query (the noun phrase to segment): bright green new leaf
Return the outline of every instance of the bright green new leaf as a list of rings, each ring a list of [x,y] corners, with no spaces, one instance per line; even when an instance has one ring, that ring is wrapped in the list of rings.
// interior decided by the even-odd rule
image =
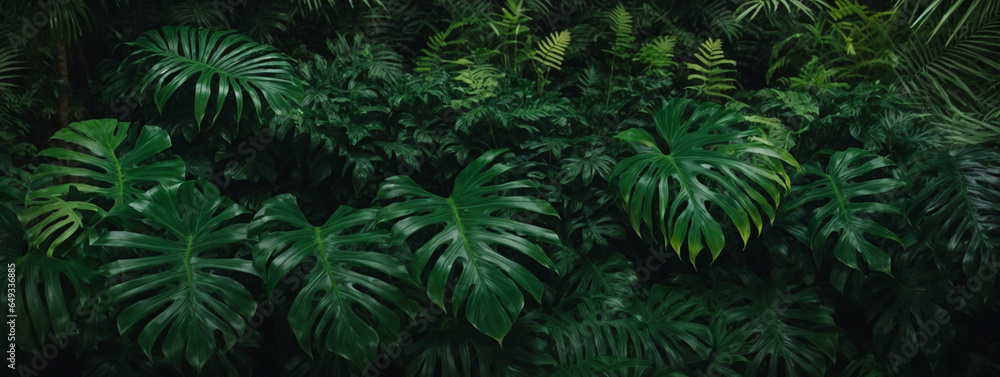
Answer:
[[[153,157],[170,147],[171,143],[166,131],[154,126],[143,127],[136,142],[130,146],[123,145],[131,124],[113,119],[101,119],[73,123],[55,133],[52,138],[76,147],[72,149],[57,147],[42,150],[39,155],[67,161],[61,165],[42,164],[34,172],[31,185],[34,189],[27,194],[27,207],[18,211],[18,216],[26,228],[26,236],[33,246],[47,251],[50,256],[66,241],[78,241],[77,233],[87,227],[85,212],[92,212],[101,217],[118,215],[148,188],[158,184],[173,184],[184,178],[184,163],[178,159],[151,161]],[[106,210],[93,202],[76,200],[71,193],[77,191],[88,199],[95,195],[114,203]],[[54,180],[75,177],[77,182],[51,184]]]
[[[410,278],[403,263],[394,257],[370,249],[388,242],[388,235],[383,231],[362,229],[375,221],[376,211],[372,209],[357,210],[342,206],[336,210],[322,226],[313,226],[299,208],[293,196],[286,194],[267,200],[250,225],[251,233],[276,228],[291,230],[269,232],[254,248],[254,262],[258,271],[266,272],[265,282],[269,293],[290,272],[311,257],[316,259],[316,265],[306,274],[304,286],[296,295],[288,314],[289,323],[302,348],[309,354],[316,347],[340,355],[364,369],[375,357],[380,343],[391,341],[400,330],[400,319],[394,310],[382,303],[379,298],[411,313],[416,311],[417,303],[409,298],[395,285],[376,276],[371,272],[378,272],[404,281]],[[381,338],[376,325],[388,329],[390,338]]]
[[[109,211],[113,214],[143,194],[147,188],[158,184],[165,185],[176,183],[184,180],[185,168],[183,161],[173,158],[161,161],[149,161],[172,145],[170,139],[164,130],[154,126],[141,127],[137,141],[131,145],[122,145],[130,130],[130,123],[109,119],[100,119],[73,123],[55,133],[52,138],[76,146],[75,150],[56,147],[42,150],[39,155],[77,163],[82,166],[65,166],[46,164],[38,166],[31,181],[40,181],[68,177],[82,178],[82,183],[69,183],[37,189],[29,194],[29,201],[49,196],[65,195],[71,186],[84,193],[94,193],[115,203]]]
[[[557,235],[548,229],[500,216],[501,211],[518,210],[553,216],[559,216],[548,202],[527,196],[509,196],[508,191],[536,187],[530,180],[490,184],[499,176],[513,167],[507,164],[488,165],[506,150],[490,150],[475,160],[458,174],[450,197],[443,197],[428,192],[407,176],[395,176],[387,179],[378,193],[380,199],[406,198],[405,201],[393,203],[381,209],[379,215],[380,222],[399,219],[393,226],[393,238],[400,242],[422,229],[430,228],[437,232],[415,251],[411,267],[412,274],[422,277],[428,264],[432,266],[425,282],[428,295],[435,304],[444,308],[446,286],[454,272],[461,271],[453,295],[453,308],[465,308],[469,322],[485,334],[501,342],[524,306],[524,299],[518,285],[539,301],[543,290],[542,282],[524,267],[505,256],[502,251],[510,250],[523,254],[552,270],[556,267],[539,245],[530,241],[526,237],[553,244],[560,243]]]
[[[764,214],[772,221],[782,193],[790,188],[789,177],[780,163],[787,163],[797,167],[797,163],[789,153],[764,141],[764,135],[758,130],[734,131],[728,128],[743,121],[743,116],[713,103],[703,103],[691,108],[692,101],[687,99],[673,99],[656,116],[656,130],[661,138],[656,138],[643,129],[635,128],[624,131],[615,137],[637,146],[638,153],[618,163],[611,175],[611,181],[616,184],[635,233],[643,236],[641,224],[654,236],[659,235],[680,255],[682,248],[686,245],[692,265],[698,255],[707,245],[714,261],[722,251],[725,241],[722,225],[714,216],[714,210],[721,210],[736,227],[745,245],[753,225],[760,233],[765,221]]]

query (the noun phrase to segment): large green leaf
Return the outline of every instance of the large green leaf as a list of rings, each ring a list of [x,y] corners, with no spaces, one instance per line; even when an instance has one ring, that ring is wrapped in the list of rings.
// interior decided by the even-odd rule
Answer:
[[[724,315],[726,322],[742,324],[736,331],[744,337],[748,363],[743,376],[822,376],[829,365],[836,361],[838,337],[832,315],[832,308],[825,306],[817,292],[812,288],[800,288],[789,281],[796,271],[787,269],[777,275],[765,280],[748,273],[741,273],[742,286],[724,284],[718,292],[725,296],[726,307]],[[765,375],[762,367],[768,368]]]
[[[118,330],[124,334],[140,326],[138,340],[145,353],[152,359],[154,346],[159,345],[164,356],[177,368],[185,361],[198,370],[217,352],[229,350],[238,338],[247,331],[248,322],[255,312],[257,304],[246,288],[229,275],[236,271],[257,276],[250,261],[238,258],[213,257],[209,255],[246,239],[247,224],[229,222],[248,212],[227,198],[220,196],[216,187],[206,182],[189,181],[167,186],[159,186],[147,191],[144,199],[129,204],[155,227],[164,229],[164,235],[160,236],[123,231],[111,231],[95,241],[93,245],[145,250],[149,256],[117,260],[102,267],[101,271],[108,276],[127,274],[141,276],[109,287],[114,303],[130,302],[117,318]],[[225,343],[222,347],[217,344],[218,332],[222,335]]]
[[[917,190],[907,211],[909,217],[913,219],[924,239],[936,250],[935,255],[946,270],[959,260],[966,276],[973,277],[980,273],[982,268],[992,268],[987,264],[996,262],[1000,251],[1000,154],[996,149],[983,146],[972,146],[946,152],[942,151],[920,153],[913,175],[913,188]],[[995,283],[984,282],[984,296],[988,297]]]
[[[956,296],[947,276],[937,269],[932,260],[933,251],[921,246],[915,237],[909,235],[903,238],[906,244],[904,251],[895,254],[892,261],[894,276],[876,276],[864,286],[862,306],[867,308],[867,317],[874,324],[872,342],[878,354],[886,355],[889,366],[894,372],[900,372],[915,355],[908,352],[920,352],[932,366],[938,362],[947,350],[946,345],[956,338],[956,329],[948,309],[960,309],[953,300]],[[964,299],[960,303],[964,306]]]
[[[57,147],[42,150],[39,155],[71,162],[71,166],[44,164],[36,168],[32,181],[45,181],[71,177],[79,178],[84,182],[55,185],[37,189],[30,193],[29,200],[42,197],[64,195],[71,185],[83,193],[95,193],[114,202],[110,212],[127,205],[140,196],[150,187],[157,184],[165,185],[179,182],[184,179],[185,169],[184,162],[176,158],[159,161],[151,161],[158,154],[171,147],[171,140],[165,131],[155,126],[142,127],[134,144],[124,144],[130,130],[130,123],[109,119],[99,119],[73,123],[55,133],[52,138],[76,146],[75,150]]]
[[[861,270],[858,259],[859,253],[870,269],[890,274],[890,256],[881,248],[867,239],[868,235],[899,242],[899,238],[890,230],[872,218],[871,214],[901,213],[900,209],[889,203],[861,200],[867,197],[885,194],[903,185],[902,181],[893,177],[871,178],[868,174],[878,174],[893,166],[892,161],[861,149],[854,148],[832,154],[825,169],[817,163],[805,166],[804,171],[809,182],[796,187],[785,209],[791,210],[814,202],[818,203],[809,222],[807,234],[808,243],[815,253],[825,254],[827,241],[835,238],[834,257],[852,269]]]
[[[388,235],[382,231],[363,229],[375,221],[376,211],[372,209],[356,210],[349,207],[339,207],[322,226],[313,226],[299,208],[293,196],[286,194],[267,200],[250,225],[252,232],[276,228],[290,228],[290,230],[269,232],[254,248],[254,261],[258,271],[267,270],[265,282],[269,292],[290,272],[309,258],[317,258],[316,266],[306,274],[304,287],[296,295],[288,314],[289,324],[304,350],[310,353],[315,346],[342,356],[363,368],[374,359],[379,344],[394,338],[400,330],[400,318],[391,308],[380,302],[379,297],[410,313],[416,310],[416,302],[406,297],[401,289],[371,273],[378,272],[404,281],[410,278],[403,263],[394,257],[370,250],[388,242]],[[376,325],[386,328],[390,333],[381,338]]]
[[[550,337],[556,358],[562,365],[574,365],[596,357],[626,356],[649,361],[656,370],[664,370],[670,367],[683,368],[689,363],[708,357],[710,337],[709,328],[702,323],[707,322],[707,313],[703,304],[689,299],[691,293],[661,285],[657,285],[619,308],[607,307],[600,295],[577,295],[566,301],[551,314],[544,316],[543,331]]]
[[[437,231],[416,250],[411,266],[413,275],[422,276],[427,265],[434,259],[426,283],[428,297],[443,309],[446,284],[457,268],[461,271],[453,295],[453,307],[464,308],[471,324],[484,333],[501,342],[524,306],[524,298],[517,284],[539,301],[543,290],[542,282],[522,266],[500,252],[506,250],[516,251],[553,270],[555,266],[540,246],[524,237],[532,237],[542,242],[559,244],[558,236],[551,230],[499,216],[498,212],[516,210],[558,216],[549,203],[533,197],[506,195],[508,191],[535,187],[531,181],[521,180],[490,185],[499,176],[513,167],[508,164],[488,165],[506,150],[490,150],[459,172],[450,197],[444,197],[428,192],[407,176],[395,176],[387,179],[378,193],[380,199],[406,198],[406,201],[393,203],[381,209],[379,215],[380,221],[399,219],[393,226],[393,238],[402,241],[422,229],[431,228]]]
[[[194,116],[200,125],[214,93],[215,104],[212,124],[221,112],[231,91],[236,102],[236,120],[241,119],[245,96],[250,99],[259,119],[262,114],[262,99],[268,103],[275,112],[287,113],[296,109],[304,95],[303,87],[293,77],[289,59],[271,46],[256,43],[246,37],[231,31],[218,31],[167,26],[160,31],[149,31],[130,45],[138,48],[129,58],[130,64],[138,65],[148,61],[153,65],[139,83],[140,87],[155,86],[154,100],[161,113],[164,105],[171,96],[189,82],[194,81]]]
[[[15,268],[16,302],[18,346],[34,352],[42,352],[47,341],[46,337],[52,334],[73,336],[77,335],[80,328],[76,322],[78,315],[77,304],[93,296],[95,283],[99,277],[91,267],[74,260],[48,256],[37,253],[28,253],[24,255],[14,255],[7,253],[0,253],[0,259],[5,267],[12,262]]]
[[[100,119],[72,123],[56,132],[52,138],[64,142],[73,149],[58,147],[44,149],[39,155],[66,161],[62,165],[42,164],[35,171],[32,177],[33,190],[27,194],[27,207],[18,212],[18,216],[27,227],[27,237],[34,247],[46,249],[50,256],[67,240],[77,240],[74,236],[87,227],[84,211],[95,213],[98,217],[118,215],[148,188],[158,184],[171,184],[183,180],[185,168],[183,162],[177,158],[154,162],[153,157],[172,146],[166,131],[154,126],[143,127],[134,143],[125,143],[131,124],[113,119]],[[103,208],[90,200],[96,196],[113,202],[110,208]],[[57,183],[65,179],[70,183]]]
[[[788,152],[768,143],[759,130],[733,131],[728,128],[743,121],[743,116],[713,103],[701,103],[689,111],[691,101],[687,99],[673,99],[656,116],[656,128],[663,144],[643,129],[635,128],[624,131],[615,137],[637,146],[638,153],[620,162],[611,173],[612,182],[616,182],[634,231],[642,237],[641,224],[654,236],[662,234],[664,244],[669,243],[679,256],[685,240],[692,265],[706,244],[712,253],[713,262],[722,251],[725,241],[722,225],[713,215],[713,208],[722,210],[736,227],[745,245],[748,240],[752,224],[759,233],[765,222],[762,212],[771,220],[782,193],[790,188],[789,178],[780,162],[799,166]]]

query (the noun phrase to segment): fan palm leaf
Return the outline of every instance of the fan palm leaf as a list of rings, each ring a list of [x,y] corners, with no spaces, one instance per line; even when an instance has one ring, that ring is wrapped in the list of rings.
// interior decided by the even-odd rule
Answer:
[[[139,85],[144,91],[147,86],[155,87],[154,100],[161,113],[168,99],[186,84],[194,82],[194,116],[200,125],[214,96],[215,107],[212,124],[219,115],[231,92],[235,100],[237,121],[242,115],[245,98],[249,98],[258,117],[262,116],[263,107],[262,100],[268,103],[275,112],[288,113],[294,110],[302,100],[304,93],[302,86],[293,76],[289,58],[270,46],[257,43],[244,36],[231,31],[220,31],[167,26],[162,29],[148,32],[130,45],[137,48],[125,62],[137,65],[149,62],[152,66],[141,79]]]

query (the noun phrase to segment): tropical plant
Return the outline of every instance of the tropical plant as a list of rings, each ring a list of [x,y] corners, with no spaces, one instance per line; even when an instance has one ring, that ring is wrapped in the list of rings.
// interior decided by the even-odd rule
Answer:
[[[744,19],[753,20],[762,10],[772,14],[782,8],[789,13],[794,13],[792,8],[805,14],[811,18],[814,17],[813,9],[809,7],[810,4],[821,5],[824,3],[820,0],[744,0],[735,11],[735,18],[739,21]]]
[[[288,314],[288,321],[302,348],[309,354],[316,348],[339,355],[364,368],[374,360],[378,345],[395,338],[401,327],[399,316],[390,308],[371,295],[376,295],[411,314],[416,310],[416,302],[406,297],[401,289],[364,271],[371,270],[402,281],[409,281],[408,273],[402,262],[389,255],[364,249],[376,248],[387,243],[389,234],[378,230],[363,230],[375,221],[376,211],[372,209],[358,210],[341,206],[322,226],[313,226],[306,218],[291,195],[285,194],[266,201],[250,225],[251,234],[274,229],[266,234],[254,248],[254,264],[264,277],[269,296],[281,280],[309,258],[316,258],[316,266],[305,277],[305,286],[296,296]],[[276,230],[290,227],[292,230]]]
[[[390,203],[379,211],[380,222],[398,219],[393,225],[393,239],[400,243],[422,229],[443,227],[414,252],[409,271],[426,285],[427,295],[435,305],[445,309],[445,287],[455,273],[460,273],[452,296],[451,307],[457,311],[464,309],[466,318],[477,329],[501,343],[525,304],[521,289],[526,290],[536,301],[541,299],[543,288],[541,281],[524,267],[500,252],[509,249],[528,257],[550,270],[556,268],[541,246],[523,237],[528,236],[547,243],[559,244],[558,236],[550,230],[534,225],[496,216],[498,211],[515,210],[558,216],[551,205],[534,197],[502,195],[508,191],[535,187],[529,180],[521,180],[489,185],[493,180],[513,167],[507,164],[488,165],[507,150],[490,150],[473,161],[457,175],[451,196],[445,197],[429,193],[406,175],[387,178],[379,192],[379,199],[408,198],[405,202]],[[432,266],[426,280],[422,277],[428,264]]]
[[[833,254],[836,259],[852,269],[862,270],[858,259],[859,253],[870,270],[891,274],[891,257],[882,247],[868,239],[867,235],[897,242],[902,242],[892,231],[871,218],[870,214],[900,214],[901,210],[892,204],[878,198],[903,185],[903,181],[892,177],[886,177],[884,171],[893,166],[892,161],[861,149],[851,149],[832,153],[825,168],[817,164],[804,165],[804,176],[811,178],[807,183],[796,186],[785,208],[789,210],[815,202],[820,203],[812,212],[805,241],[817,255],[816,260],[824,260],[828,249],[824,246],[833,238],[834,243]],[[883,171],[882,178],[871,177],[879,171]],[[875,200],[861,201],[875,195]]]
[[[149,255],[119,259],[102,267],[101,271],[106,277],[127,273],[141,277],[111,286],[109,290],[115,303],[130,303],[117,317],[118,330],[125,335],[137,333],[139,344],[148,357],[153,358],[155,346],[159,345],[159,351],[176,369],[186,363],[199,371],[216,352],[227,352],[247,329],[250,320],[256,311],[257,303],[246,288],[229,274],[235,272],[258,276],[249,260],[238,258],[212,257],[221,250],[247,239],[247,224],[235,220],[248,212],[227,198],[220,196],[216,186],[203,181],[188,181],[167,186],[157,186],[145,193],[144,198],[129,204],[152,225],[164,230],[162,236],[125,231],[110,231],[94,241],[93,245],[147,251]],[[217,335],[222,335],[223,342],[219,345]]]
[[[538,83],[540,93],[548,81],[548,74],[551,69],[561,70],[561,68],[566,50],[571,40],[570,32],[565,30],[564,31],[551,33],[548,39],[543,39],[539,41],[537,46],[532,52],[532,60],[540,65],[535,67],[538,75]]]
[[[735,79],[725,76],[736,71],[723,66],[727,65],[735,67],[737,62],[725,58],[722,48],[722,41],[710,38],[701,44],[695,58],[701,63],[687,63],[687,67],[694,72],[688,75],[688,80],[697,80],[697,84],[689,86],[685,89],[693,89],[697,94],[707,98],[720,97],[728,99],[733,99],[723,92],[734,89]]]
[[[144,193],[145,189],[157,184],[164,185],[179,182],[184,177],[184,163],[178,160],[149,161],[171,146],[170,139],[163,130],[154,126],[143,127],[138,138],[127,153],[123,142],[128,135],[130,123],[109,119],[73,123],[53,135],[53,139],[60,140],[84,150],[89,153],[57,147],[41,151],[38,155],[74,162],[85,166],[67,166],[52,164],[39,165],[32,177],[32,189],[27,196],[26,207],[18,213],[22,223],[28,226],[26,236],[36,248],[45,249],[50,257],[66,241],[79,242],[78,232],[85,228],[83,211],[93,212],[99,217],[119,214]],[[112,203],[103,207],[90,201],[74,198],[74,193],[93,194]],[[61,183],[57,180],[75,178],[77,182]]]
[[[19,75],[11,73],[25,69],[20,64],[24,63],[18,60],[17,59],[17,54],[15,50],[8,48],[0,48],[0,89],[13,87],[16,85],[7,81],[10,80],[15,79],[19,77]]]
[[[935,254],[935,258],[944,265],[954,265],[960,263],[965,276],[971,278],[990,268],[1000,256],[1000,226],[997,222],[1000,199],[1000,169],[996,162],[999,156],[995,149],[979,146],[971,146],[949,151],[928,151],[920,154],[919,163],[911,172],[909,189],[914,191],[912,201],[907,208],[907,215],[921,231],[923,240],[929,245],[944,251]],[[982,295],[988,298],[996,283],[983,283]]]
[[[611,175],[624,202],[624,208],[636,233],[644,237],[662,237],[663,244],[668,244],[679,254],[686,247],[691,264],[707,245],[715,261],[726,244],[722,225],[714,219],[713,208],[722,210],[739,232],[744,244],[748,241],[752,225],[760,232],[766,219],[773,219],[781,196],[792,187],[782,162],[798,167],[798,163],[788,152],[767,143],[759,130],[734,131],[729,128],[744,120],[739,114],[712,103],[703,103],[692,106],[692,101],[687,99],[673,99],[655,116],[658,139],[641,128],[633,128],[622,132],[615,137],[630,143],[637,148],[638,153],[618,163]]]
[[[237,121],[241,119],[246,97],[250,100],[259,120],[263,114],[262,99],[278,114],[294,114],[303,96],[302,86],[294,79],[287,57],[268,46],[256,43],[246,37],[231,31],[216,31],[183,27],[165,27],[161,30],[148,32],[130,45],[137,49],[122,63],[138,66],[144,63],[151,63],[151,67],[138,82],[138,88],[155,87],[153,96],[157,107],[161,112],[167,100],[187,83],[195,80],[194,117],[200,126],[213,97],[215,106],[211,123],[216,122],[231,91],[235,99]]]

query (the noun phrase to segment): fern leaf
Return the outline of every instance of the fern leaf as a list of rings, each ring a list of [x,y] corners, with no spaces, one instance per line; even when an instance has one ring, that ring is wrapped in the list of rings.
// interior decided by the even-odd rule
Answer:
[[[734,89],[735,80],[724,76],[736,71],[723,66],[735,67],[736,61],[725,59],[721,40],[709,38],[700,47],[695,57],[701,64],[695,63],[687,63],[687,67],[694,72],[688,76],[688,80],[698,80],[699,84],[686,87],[686,89],[693,89],[698,93],[710,97],[720,97],[731,99],[724,91]]]
[[[457,22],[450,25],[446,30],[435,33],[429,40],[426,48],[420,50],[425,56],[418,57],[414,71],[423,73],[430,72],[438,61],[446,61],[440,55],[443,51],[444,47],[451,45],[456,45],[464,43],[465,39],[460,39],[448,41],[451,33],[458,28],[464,26],[464,22]]]
[[[636,56],[635,60],[642,62],[646,65],[645,74],[661,77],[667,77],[673,74],[665,69],[677,66],[677,64],[674,60],[674,56],[673,52],[677,42],[677,38],[672,36],[660,36],[648,43],[644,44]]]
[[[536,61],[551,69],[561,70],[561,65],[563,61],[566,50],[571,40],[571,36],[569,30],[565,30],[561,32],[553,32],[547,39],[543,39],[539,41],[537,46],[532,55],[532,60]]]
[[[610,13],[610,18],[612,22],[612,30],[616,38],[611,50],[613,54],[623,59],[628,57],[631,50],[634,49],[633,43],[635,39],[633,35],[632,17],[620,2]]]

